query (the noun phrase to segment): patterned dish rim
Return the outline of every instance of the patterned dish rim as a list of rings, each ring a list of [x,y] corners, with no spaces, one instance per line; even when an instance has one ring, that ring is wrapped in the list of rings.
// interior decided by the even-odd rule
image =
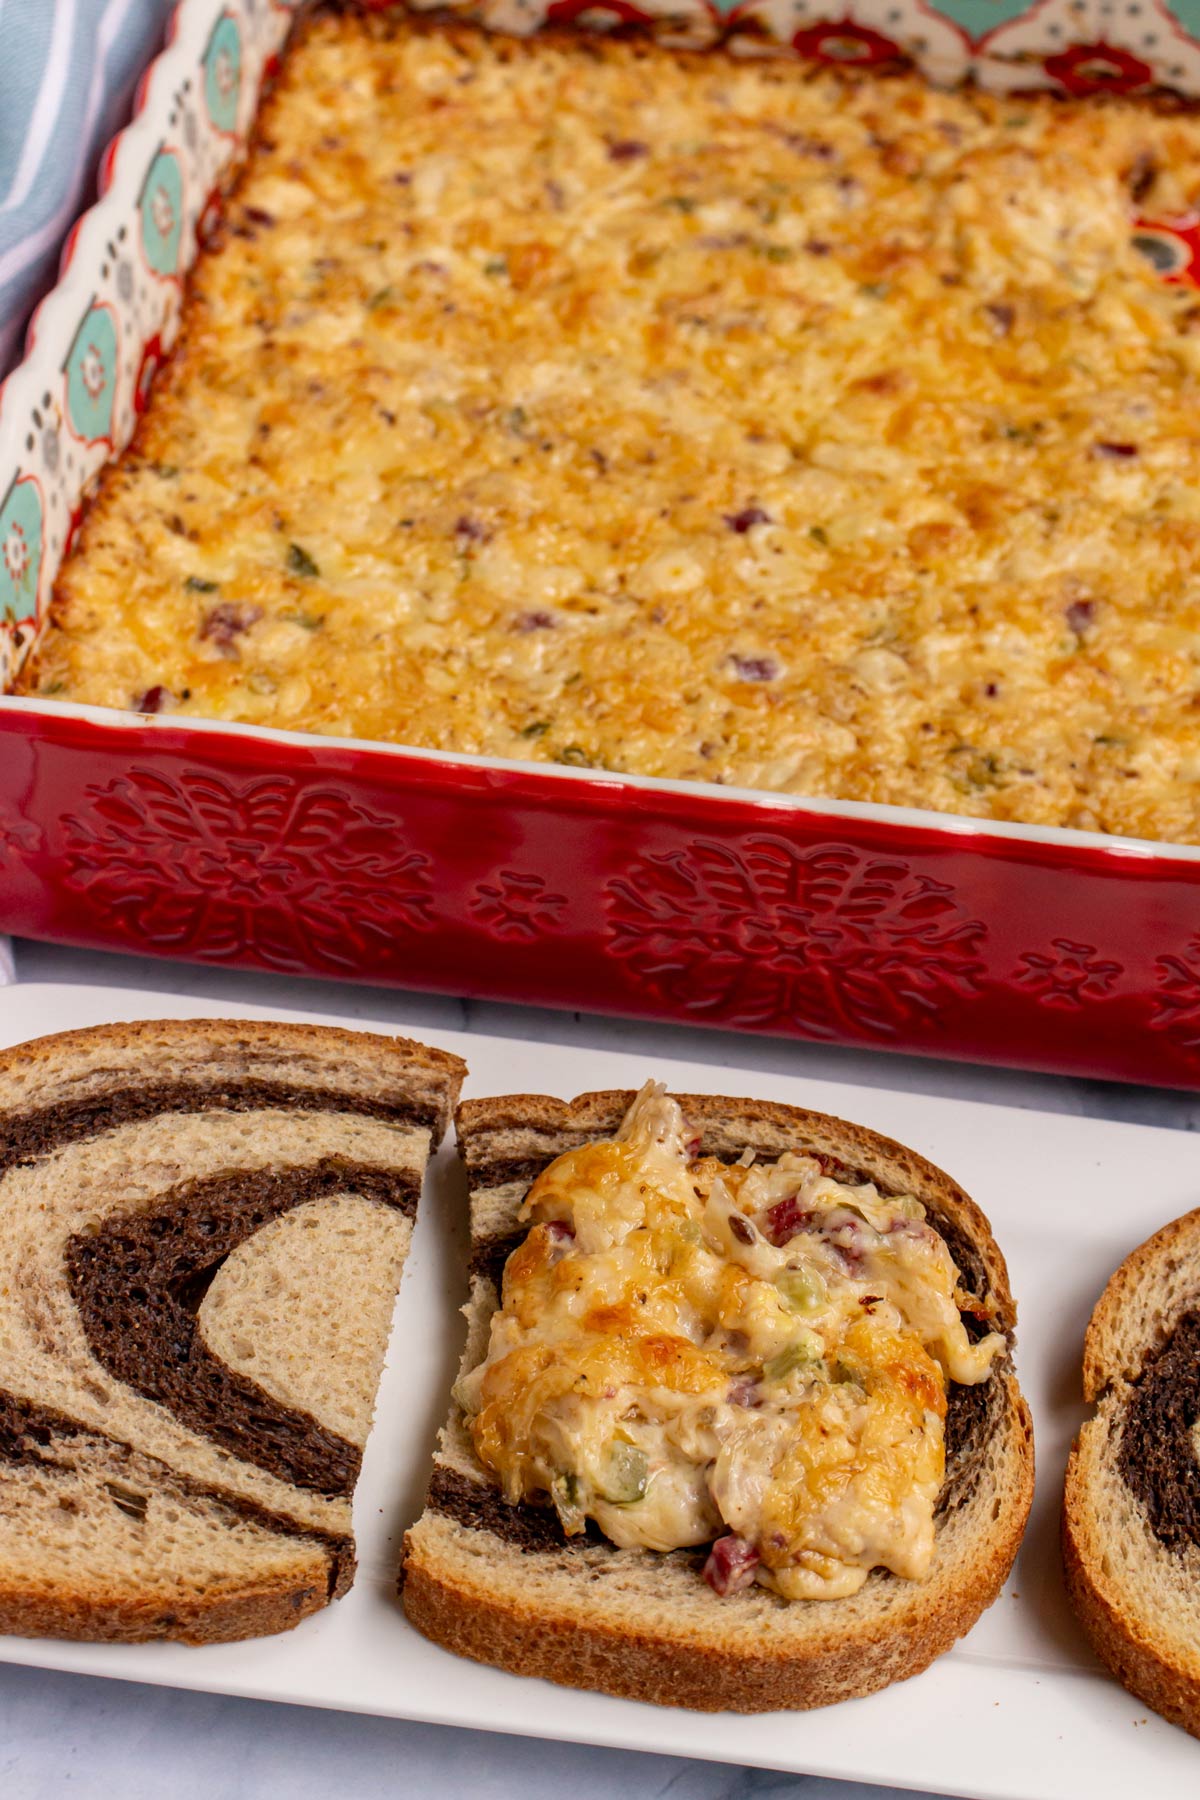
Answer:
[[[522,779],[534,786],[542,780],[586,789],[595,795],[647,794],[733,807],[751,807],[833,820],[860,821],[907,831],[922,831],[1003,843],[1035,845],[1116,859],[1200,864],[1200,847],[1068,828],[1003,821],[885,803],[849,801],[718,784],[602,771],[481,754],[435,750],[368,739],[301,732],[262,725],[199,718],[131,714],[97,706],[0,694],[0,715],[37,716],[52,722],[69,718],[111,732],[144,732],[151,744],[157,739],[234,740],[265,743],[312,756],[377,756],[385,760]]]

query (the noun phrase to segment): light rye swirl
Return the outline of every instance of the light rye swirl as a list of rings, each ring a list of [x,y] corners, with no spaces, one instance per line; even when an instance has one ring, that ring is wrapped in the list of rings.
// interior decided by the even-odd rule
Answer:
[[[401,1271],[429,1152],[443,1133],[464,1072],[457,1059],[406,1041],[303,1026],[217,1021],[123,1025],[36,1041],[0,1056],[0,1624],[23,1629],[20,1537],[43,1505],[48,1478],[84,1533],[73,1552],[119,1558],[111,1530],[121,1519],[152,1560],[160,1523],[176,1553],[210,1564],[209,1587],[221,1588],[221,1547],[211,1522],[223,1518],[243,1567],[238,1594],[279,1589],[280,1569],[292,1558],[315,1605],[348,1584],[353,1568],[351,1505]],[[55,1546],[35,1569],[37,1582],[54,1587],[46,1566],[71,1555],[72,1543],[51,1531]],[[67,1629],[50,1606],[39,1629]]]
[[[916,1672],[949,1646],[996,1596],[1018,1547],[1033,1494],[1032,1426],[1008,1356],[983,1384],[950,1387],[946,1425],[946,1474],[936,1513],[939,1548],[929,1583],[908,1583],[878,1569],[849,1601],[787,1604],[759,1586],[718,1602],[699,1578],[706,1550],[659,1554],[614,1548],[590,1522],[586,1534],[566,1540],[548,1508],[508,1505],[479,1465],[461,1411],[452,1406],[435,1461],[424,1514],[407,1537],[400,1583],[406,1610],[418,1627],[453,1650],[521,1672],[666,1704],[745,1711],[819,1705],[872,1690]],[[856,1125],[800,1109],[712,1096],[676,1095],[705,1155],[734,1163],[749,1146],[763,1162],[797,1148],[820,1151],[833,1178],[919,1196],[954,1257],[972,1313],[964,1320],[974,1336],[996,1329],[1013,1341],[1016,1315],[1004,1262],[982,1213],[943,1172],[903,1146]],[[505,1260],[529,1229],[518,1221],[519,1207],[538,1173],[564,1151],[612,1134],[634,1098],[633,1091],[586,1094],[568,1105],[539,1095],[464,1102],[457,1111],[458,1142],[469,1176],[473,1257],[463,1374],[484,1358]]]

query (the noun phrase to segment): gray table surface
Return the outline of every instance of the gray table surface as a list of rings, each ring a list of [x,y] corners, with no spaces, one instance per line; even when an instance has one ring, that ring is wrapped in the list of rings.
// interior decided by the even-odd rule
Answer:
[[[7,1800],[58,1800],[65,1795],[145,1800],[248,1800],[277,1795],[293,1800],[366,1800],[396,1795],[413,1800],[607,1800],[611,1796],[682,1800],[887,1800],[890,1790],[668,1758],[587,1748],[230,1699],[7,1666],[0,1667],[0,1794]],[[188,993],[228,1012],[240,1003],[272,1004],[418,1028],[459,1030],[679,1055],[745,1072],[784,1070],[859,1084],[1193,1130],[1200,1128],[1200,1097],[769,1040],[702,1033],[575,1015],[193,967],[17,943],[14,958],[17,979]],[[0,939],[0,981],[6,962]]]

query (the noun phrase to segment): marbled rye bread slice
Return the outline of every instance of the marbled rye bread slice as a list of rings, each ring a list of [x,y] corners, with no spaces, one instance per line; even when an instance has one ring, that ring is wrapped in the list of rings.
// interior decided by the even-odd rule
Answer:
[[[1064,1493],[1062,1543],[1068,1595],[1099,1655],[1129,1690],[1166,1717],[1200,1738],[1200,1209],[1167,1225],[1131,1254],[1110,1279],[1092,1315],[1084,1343],[1084,1398],[1097,1409],[1081,1430],[1068,1462]]]
[[[718,1600],[699,1577],[705,1553],[621,1551],[596,1534],[565,1541],[551,1512],[508,1505],[484,1475],[456,1405],[443,1431],[424,1513],[407,1536],[401,1586],[407,1615],[427,1636],[457,1652],[520,1673],[658,1703],[746,1712],[811,1707],[870,1692],[921,1670],[966,1631],[1000,1591],[1021,1540],[1033,1493],[1032,1423],[1008,1356],[982,1385],[952,1388],[947,1423],[947,1474],[938,1509],[936,1562],[929,1580],[917,1585],[877,1571],[850,1600],[787,1604],[760,1587]],[[845,1121],[782,1106],[710,1096],[677,1096],[706,1153],[734,1162],[748,1146],[767,1161],[790,1149],[814,1149],[833,1159],[830,1172],[850,1180],[872,1179],[884,1193],[914,1192],[949,1244],[983,1329],[1013,1333],[1016,1318],[1004,1261],[982,1212],[941,1171],[902,1146]],[[524,1234],[516,1214],[532,1180],[551,1159],[573,1146],[613,1133],[634,1095],[613,1092],[584,1095],[569,1105],[537,1095],[464,1102],[457,1113],[459,1144],[470,1175],[473,1258],[464,1372],[483,1358],[505,1259]]]
[[[353,1579],[351,1503],[426,1160],[445,1129],[465,1071],[459,1059],[405,1040],[292,1024],[172,1021],[118,1025],[46,1038],[0,1054],[0,1630],[40,1635],[214,1641],[281,1629],[323,1605]]]

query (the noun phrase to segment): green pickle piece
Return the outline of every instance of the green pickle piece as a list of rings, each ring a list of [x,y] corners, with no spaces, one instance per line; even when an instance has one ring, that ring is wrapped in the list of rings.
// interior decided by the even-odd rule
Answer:
[[[597,1490],[603,1498],[614,1504],[633,1504],[645,1496],[648,1484],[648,1460],[646,1454],[634,1445],[618,1440],[609,1445],[601,1472],[596,1482]]]
[[[809,1333],[795,1340],[782,1351],[765,1363],[763,1369],[763,1379],[769,1383],[783,1382],[797,1369],[806,1365],[815,1368],[822,1360],[822,1349],[814,1334]]]
[[[787,1268],[776,1275],[776,1285],[788,1310],[799,1313],[816,1311],[825,1303],[826,1297],[825,1283],[820,1275],[814,1271]]]
[[[551,1499],[566,1534],[572,1535],[583,1530],[586,1522],[586,1513],[581,1503],[580,1486],[577,1475],[571,1470],[558,1475],[552,1480],[550,1490]]]

